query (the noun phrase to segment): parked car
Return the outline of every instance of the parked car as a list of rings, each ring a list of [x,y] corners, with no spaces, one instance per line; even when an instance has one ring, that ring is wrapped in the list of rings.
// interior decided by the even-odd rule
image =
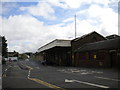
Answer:
[[[12,61],[17,62],[17,60],[15,59]]]
[[[25,61],[29,61],[29,59],[25,59]]]

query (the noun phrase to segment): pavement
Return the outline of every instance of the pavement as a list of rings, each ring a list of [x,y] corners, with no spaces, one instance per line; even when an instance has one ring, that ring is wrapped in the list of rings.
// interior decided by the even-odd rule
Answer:
[[[17,62],[13,62],[7,65],[4,69],[4,71],[2,81],[2,85],[3,89],[8,88],[28,88],[49,89],[55,89],[66,90],[71,88],[72,89],[89,88],[116,88],[116,89],[120,88],[120,82],[119,73],[117,69],[113,69],[95,68],[90,68],[72,67],[61,67],[42,65],[39,63],[32,60],[27,61],[23,60]]]

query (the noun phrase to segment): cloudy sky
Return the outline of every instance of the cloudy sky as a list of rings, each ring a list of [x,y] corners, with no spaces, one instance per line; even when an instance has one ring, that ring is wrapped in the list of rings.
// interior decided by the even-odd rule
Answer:
[[[85,34],[89,33],[93,31],[96,31],[101,34],[105,36],[112,34],[118,34],[118,0],[34,0],[34,2],[30,0],[3,0],[0,4],[0,24],[2,28],[0,28],[0,35],[5,35],[7,39],[9,52],[15,50],[21,53],[24,52],[36,52],[38,48],[55,39],[74,39],[74,26],[75,28],[74,16],[76,13],[76,17],[77,37],[79,37]]]

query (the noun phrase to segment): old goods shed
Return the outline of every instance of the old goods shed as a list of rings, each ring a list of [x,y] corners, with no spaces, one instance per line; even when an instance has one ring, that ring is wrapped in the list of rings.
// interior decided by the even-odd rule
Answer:
[[[114,39],[106,40],[92,43],[86,44],[81,47],[75,51],[75,65],[77,66],[81,66],[96,67],[118,67],[118,66],[120,63],[120,38],[116,38]]]
[[[45,61],[46,59],[47,64],[54,65],[69,66],[69,63],[71,59],[71,43],[70,42],[72,41],[68,40],[65,40],[57,39],[49,43],[38,49],[38,52],[42,54],[44,59]]]
[[[75,56],[74,55],[74,51],[81,47],[83,45],[89,43],[97,42],[100,41],[105,40],[107,39],[100,34],[94,31],[90,33],[89,33],[77,38],[72,40],[71,42],[72,54],[72,59],[71,63],[74,67],[75,65],[75,61],[74,60]]]

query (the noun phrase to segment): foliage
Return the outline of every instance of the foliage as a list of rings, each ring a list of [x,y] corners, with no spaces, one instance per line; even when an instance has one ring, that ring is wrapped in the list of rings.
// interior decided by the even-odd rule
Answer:
[[[8,52],[7,45],[7,41],[3,35],[2,40],[2,57],[7,57],[7,50]]]

